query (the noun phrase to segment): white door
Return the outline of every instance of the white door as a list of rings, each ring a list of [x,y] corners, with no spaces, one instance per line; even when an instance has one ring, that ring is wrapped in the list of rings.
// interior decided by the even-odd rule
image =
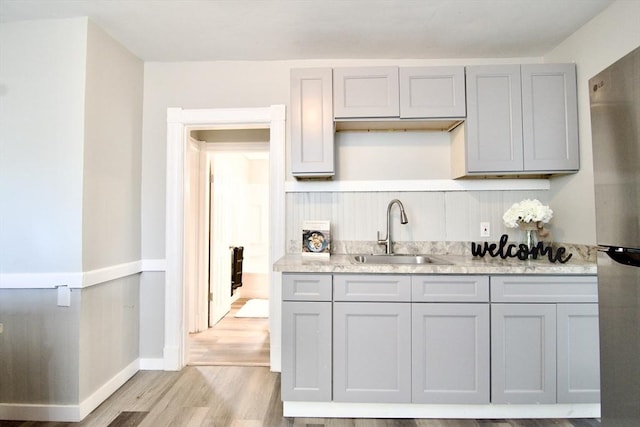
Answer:
[[[246,159],[236,154],[217,153],[212,156],[211,165],[211,195],[210,268],[209,276],[210,292],[209,326],[212,326],[228,313],[231,307],[231,247],[236,246],[242,246],[244,239],[242,225],[246,223]]]

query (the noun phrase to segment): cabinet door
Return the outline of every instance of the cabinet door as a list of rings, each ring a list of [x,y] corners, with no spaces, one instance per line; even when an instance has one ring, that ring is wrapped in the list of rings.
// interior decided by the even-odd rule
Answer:
[[[291,173],[297,177],[326,177],[334,175],[334,137],[332,103],[332,70],[329,68],[291,69],[291,76]]]
[[[406,403],[411,401],[411,303],[344,303],[334,303],[334,345],[333,400],[344,402],[367,402],[376,403],[381,402]]]
[[[282,305],[282,360],[281,391],[282,401],[331,401],[331,373],[332,369],[331,324],[331,302],[290,302],[284,301]]]
[[[558,403],[600,403],[599,346],[599,331],[598,308],[597,304],[557,304],[557,340],[558,344],[557,371],[557,393]]]
[[[467,109],[466,132],[467,144],[466,151],[468,172],[510,172],[523,170],[522,120],[521,99],[521,78],[519,65],[498,65],[496,66],[472,66],[466,68],[467,96]]]
[[[471,404],[488,404],[490,399],[489,386],[490,359],[489,352],[489,304],[467,304],[420,303],[412,305],[412,403]]]
[[[399,100],[398,67],[355,67],[351,68],[337,68],[333,69],[334,90],[333,97],[335,118],[352,118],[399,117]]]
[[[556,304],[491,304],[491,311],[491,403],[527,404],[531,403],[548,404],[556,403]]]
[[[464,118],[466,113],[465,78],[464,66],[456,67],[400,67],[399,72],[400,96],[400,118]]]
[[[575,64],[530,64],[521,66],[522,70],[522,105],[523,123],[524,169],[528,171],[577,171],[579,167],[579,154],[576,79]]]

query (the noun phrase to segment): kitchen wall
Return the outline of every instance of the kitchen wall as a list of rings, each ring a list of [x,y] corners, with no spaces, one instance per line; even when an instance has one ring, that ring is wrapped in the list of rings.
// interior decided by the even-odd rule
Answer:
[[[552,231],[555,240],[566,243],[595,244],[595,221],[593,211],[593,190],[588,109],[585,105],[587,77],[582,69],[594,63],[604,66],[638,44],[638,27],[633,18],[638,16],[638,1],[619,0],[547,56],[538,58],[450,59],[430,60],[332,60],[259,62],[245,61],[230,61],[187,63],[145,63],[145,90],[143,123],[142,234],[142,252],[144,258],[162,258],[164,254],[164,185],[165,179],[166,107],[202,108],[263,107],[274,104],[289,104],[289,70],[298,67],[327,67],[373,65],[456,65],[493,63],[576,62],[578,72],[581,151],[581,171],[577,174],[551,179],[549,191],[533,193],[503,192],[466,192],[341,194],[335,193],[288,193],[287,198],[286,238],[288,247],[297,237],[297,222],[306,217],[320,217],[332,219],[338,238],[374,240],[375,231],[382,228],[386,204],[393,197],[408,198],[415,225],[398,232],[398,238],[474,240],[478,231],[478,218],[491,221],[494,236],[499,236],[501,215],[511,202],[526,197],[538,197],[551,205],[555,212]],[[154,301],[160,303],[164,290],[162,273],[153,273],[147,280],[145,272],[143,279],[144,294],[155,294]],[[337,148],[348,153],[339,160],[339,165],[357,163],[362,151],[351,150],[347,145]],[[163,313],[142,308],[150,316],[148,323],[153,323],[153,334],[159,337]],[[143,354],[161,356],[163,342],[146,340]],[[601,35],[601,48],[591,49],[593,34]],[[380,158],[394,156],[392,150],[380,154]],[[370,206],[371,210],[357,210],[356,206]],[[609,44],[617,55],[608,50]]]

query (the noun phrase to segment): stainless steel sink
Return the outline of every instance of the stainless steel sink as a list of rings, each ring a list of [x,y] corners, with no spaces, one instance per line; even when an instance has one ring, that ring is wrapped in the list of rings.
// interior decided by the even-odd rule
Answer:
[[[356,255],[352,258],[358,263],[371,264],[412,264],[416,265],[421,264],[452,264],[445,260],[427,255],[389,254],[373,254],[369,255]]]

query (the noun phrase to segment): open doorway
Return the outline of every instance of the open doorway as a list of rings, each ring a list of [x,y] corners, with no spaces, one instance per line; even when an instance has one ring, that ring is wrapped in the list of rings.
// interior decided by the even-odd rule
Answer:
[[[195,130],[191,132],[186,171],[187,239],[197,233],[203,242],[187,246],[187,276],[200,279],[200,284],[195,280],[187,280],[189,331],[187,363],[191,365],[216,365],[269,366],[269,145],[269,129],[236,129],[232,130]],[[189,257],[189,246],[204,253]],[[199,268],[203,274],[189,274],[189,270]],[[201,267],[196,266],[199,260],[204,263]]]
[[[284,230],[285,122],[285,109],[283,105],[274,105],[266,108],[224,109],[197,109],[167,108],[167,177],[166,224],[165,322],[164,362],[164,370],[179,370],[186,365],[188,333],[187,303],[189,297],[185,283],[188,279],[186,272],[186,255],[188,243],[185,238],[187,229],[186,216],[186,192],[185,183],[189,131],[196,129],[236,129],[269,128],[269,184],[270,188],[269,225],[269,266],[285,254]],[[281,293],[279,285],[281,274],[270,269],[269,274],[269,296],[270,364],[272,370],[279,371],[281,354],[280,333],[281,314],[279,304]]]

